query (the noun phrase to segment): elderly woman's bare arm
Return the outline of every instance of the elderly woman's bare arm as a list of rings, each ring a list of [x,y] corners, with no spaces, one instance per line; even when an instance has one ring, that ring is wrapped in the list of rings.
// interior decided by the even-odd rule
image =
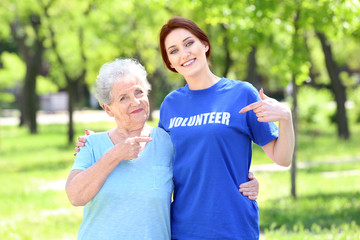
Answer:
[[[129,160],[133,159],[137,157],[141,150],[140,142],[147,142],[151,141],[151,137],[133,137],[135,138],[130,138],[124,143],[118,144],[108,151],[92,166],[85,170],[72,170],[69,175],[67,180],[65,189],[69,199],[72,204],[76,206],[83,206],[89,202],[99,191],[103,185],[109,175],[121,161],[125,160]]]

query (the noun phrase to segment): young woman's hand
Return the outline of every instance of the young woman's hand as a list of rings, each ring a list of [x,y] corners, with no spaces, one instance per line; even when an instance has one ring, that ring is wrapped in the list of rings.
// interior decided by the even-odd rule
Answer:
[[[243,183],[239,186],[239,192],[240,192],[245,196],[246,196],[251,200],[257,200],[259,191],[259,183],[257,179],[254,174],[255,173],[249,172],[248,177],[250,180],[250,181]]]
[[[76,156],[77,152],[81,151],[80,150],[80,147],[84,147],[86,142],[86,136],[90,135],[94,133],[93,131],[89,130],[86,129],[85,131],[85,135],[83,136],[78,137],[78,141],[76,143],[75,152],[74,156]]]
[[[257,117],[259,122],[266,122],[287,121],[291,119],[291,110],[285,105],[279,102],[275,99],[269,97],[264,94],[263,90],[262,88],[259,92],[261,100],[257,102],[251,104],[241,109],[239,113],[244,113],[248,111],[253,110]]]

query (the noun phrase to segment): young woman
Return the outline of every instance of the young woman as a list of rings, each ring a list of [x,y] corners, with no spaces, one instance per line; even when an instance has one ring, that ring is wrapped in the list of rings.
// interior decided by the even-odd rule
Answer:
[[[169,20],[162,28],[160,34],[160,46],[162,57],[168,69],[181,75],[185,78],[187,85],[169,94],[164,100],[161,107],[159,126],[169,133],[175,149],[173,165],[174,185],[175,183],[174,198],[171,208],[171,230],[173,239],[259,239],[259,220],[257,203],[240,194],[238,190],[239,184],[248,181],[248,174],[252,157],[252,142],[260,145],[268,156],[276,163],[283,166],[290,166],[294,147],[294,136],[291,112],[288,108],[277,101],[266,96],[261,89],[259,93],[250,83],[232,80],[217,76],[211,72],[208,63],[211,51],[211,44],[206,34],[195,23],[188,19],[176,17]],[[279,121],[279,127],[275,126],[275,121]]]

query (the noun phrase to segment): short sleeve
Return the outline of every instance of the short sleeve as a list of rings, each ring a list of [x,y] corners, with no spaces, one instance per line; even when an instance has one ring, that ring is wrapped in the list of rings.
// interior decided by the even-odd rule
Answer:
[[[247,112],[246,119],[250,132],[250,136],[253,142],[260,146],[263,146],[267,144],[277,138],[278,138],[278,129],[277,125],[273,122],[259,122],[255,113],[251,110],[252,111]],[[261,100],[259,94],[255,88],[251,85],[251,91],[249,91],[248,96],[248,104],[256,102],[260,100]]]
[[[87,143],[86,141],[85,146],[80,148],[80,152],[77,153],[75,158],[74,163],[71,170],[84,170],[88,168],[94,164],[94,155],[92,150],[91,145],[89,138],[87,138]]]

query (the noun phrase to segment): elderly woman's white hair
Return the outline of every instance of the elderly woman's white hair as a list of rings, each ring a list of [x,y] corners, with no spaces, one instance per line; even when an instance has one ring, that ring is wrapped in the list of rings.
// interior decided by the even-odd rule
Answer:
[[[95,96],[101,106],[104,104],[109,105],[112,101],[112,88],[115,82],[126,80],[130,76],[134,77],[137,79],[147,92],[151,89],[151,86],[147,80],[147,73],[144,67],[135,59],[129,58],[123,59],[117,59],[112,62],[106,63],[102,66],[97,77],[96,84],[96,92]]]

